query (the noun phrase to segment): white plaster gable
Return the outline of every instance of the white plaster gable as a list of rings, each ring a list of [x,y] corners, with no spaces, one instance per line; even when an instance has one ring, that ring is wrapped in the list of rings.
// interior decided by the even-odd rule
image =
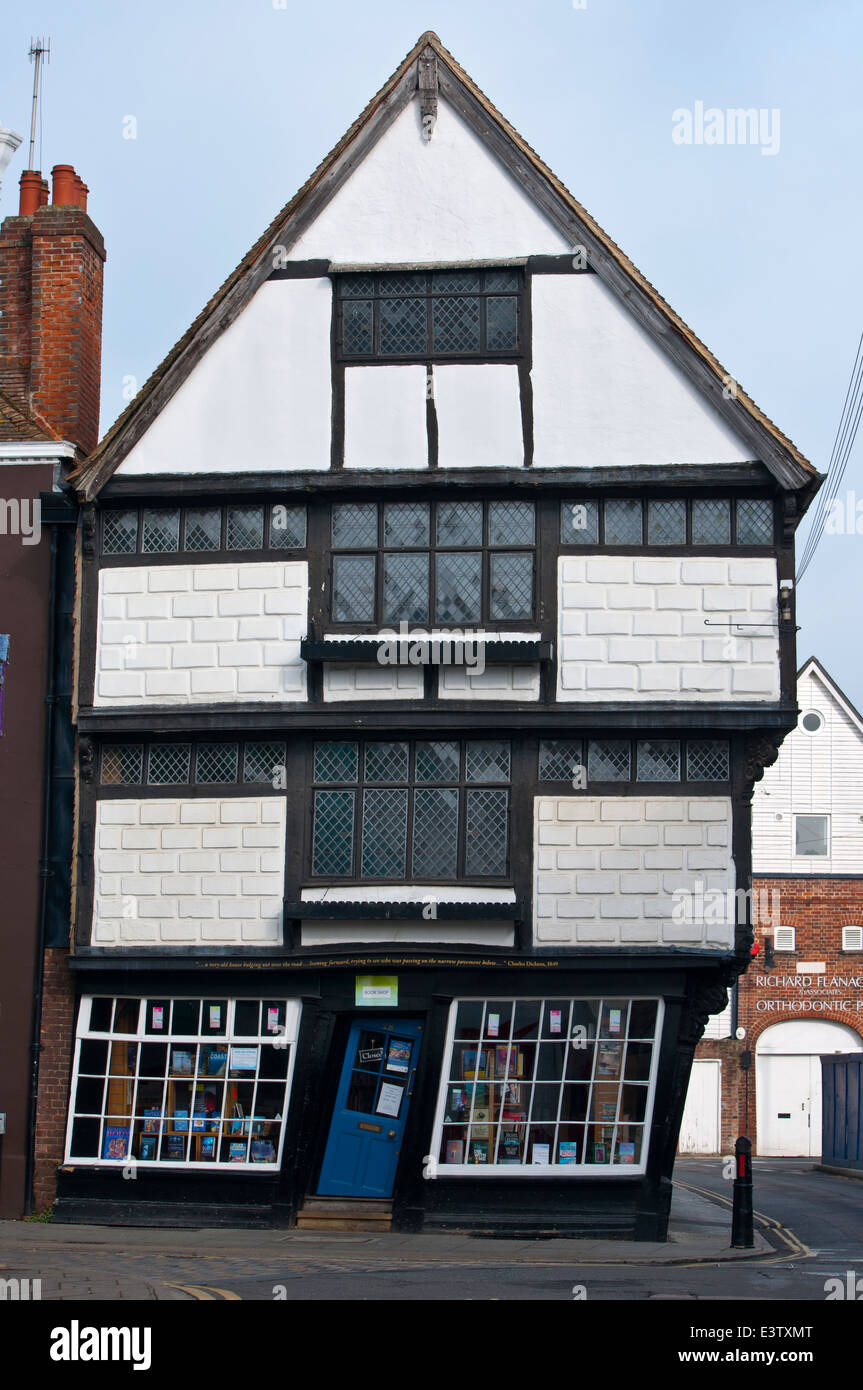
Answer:
[[[214,342],[119,466],[117,475],[226,473],[322,470],[330,467],[331,391],[330,347],[332,288],[329,278],[268,281],[261,286],[240,315]]]
[[[291,259],[327,258],[336,263],[445,262],[564,253],[570,245],[460,116],[441,95],[438,105],[438,116],[431,141],[423,138],[418,101],[408,104],[313,223],[289,251]]]
[[[534,465],[540,467],[656,465],[743,462],[752,459],[752,448],[742,441],[596,275],[544,275],[533,277],[532,296],[533,333]]]

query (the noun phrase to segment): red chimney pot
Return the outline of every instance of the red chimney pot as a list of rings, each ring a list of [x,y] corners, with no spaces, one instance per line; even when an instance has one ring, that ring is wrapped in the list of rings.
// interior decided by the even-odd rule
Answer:
[[[26,170],[21,175],[19,183],[20,187],[19,216],[28,217],[33,215],[39,206],[43,180],[40,171]]]
[[[42,178],[40,183],[39,200],[39,207],[48,206],[50,193],[48,180],[46,178]]]
[[[77,185],[78,176],[77,176],[72,165],[55,165],[52,170],[53,188],[52,205],[57,206],[79,206],[79,195]]]

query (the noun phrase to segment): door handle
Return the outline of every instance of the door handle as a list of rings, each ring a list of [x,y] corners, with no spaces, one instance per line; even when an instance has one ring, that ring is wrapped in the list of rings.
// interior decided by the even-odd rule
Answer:
[[[396,1136],[396,1130],[391,1130],[389,1131],[388,1132],[388,1137],[391,1138],[395,1138]]]

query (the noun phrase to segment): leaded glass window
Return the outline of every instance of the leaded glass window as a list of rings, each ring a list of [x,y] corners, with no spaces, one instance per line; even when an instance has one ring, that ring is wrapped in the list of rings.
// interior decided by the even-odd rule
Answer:
[[[692,781],[727,781],[730,775],[729,752],[729,743],[725,740],[700,740],[687,742],[687,780]]]
[[[629,740],[608,740],[604,741],[590,740],[588,747],[588,782],[630,781],[631,755]]]
[[[195,781],[200,784],[213,783],[236,783],[238,764],[238,745],[229,743],[203,743],[198,745],[196,750]]]
[[[229,506],[227,510],[227,527],[226,544],[228,550],[257,550],[263,548],[264,506],[250,505],[248,506]]]
[[[444,272],[389,272],[342,275],[337,276],[338,330],[338,353],[343,360],[425,360],[511,358],[521,355],[521,332],[523,273],[518,268],[497,270],[456,270]]]
[[[136,552],[138,535],[138,513],[134,510],[118,510],[104,512],[102,527],[102,550],[104,554],[127,554]]]
[[[565,502],[561,504],[560,525],[560,540],[563,545],[597,545],[599,541],[599,502],[592,500],[577,502]]]
[[[179,545],[180,510],[176,509],[143,509],[142,552],[155,554],[177,552]]]
[[[681,776],[680,761],[680,746],[677,741],[661,740],[638,740],[637,745],[637,780],[641,782],[678,782]]]
[[[125,744],[123,745],[108,745],[103,748],[101,767],[101,785],[137,785],[142,782],[143,744]]]
[[[730,509],[730,500],[726,498],[692,499],[692,545],[729,545],[731,538]]]
[[[564,781],[571,782],[578,768],[582,767],[583,749],[581,740],[540,740],[538,773],[540,781]]]
[[[648,507],[648,545],[665,546],[678,546],[686,544],[686,502],[681,499],[649,500]]]
[[[640,499],[617,499],[607,499],[604,508],[605,540],[606,545],[631,545],[640,546],[643,540],[642,529],[642,504]]]
[[[314,753],[312,871],[313,877],[403,881],[409,879],[446,880],[504,878],[508,873],[511,752],[508,740],[367,740],[316,743]]]
[[[191,744],[151,744],[149,748],[147,782],[151,785],[168,785],[188,782],[190,773]]]
[[[222,509],[217,507],[186,509],[184,531],[184,550],[191,552],[203,552],[221,549],[222,535]]]
[[[419,502],[378,505],[371,503],[338,503],[332,506],[332,620],[337,623],[444,623],[463,627],[486,623],[517,623],[535,618],[536,503],[509,500],[489,502]]]
[[[771,545],[773,541],[773,507],[770,499],[738,499],[736,506],[736,521],[737,543],[743,545]]]

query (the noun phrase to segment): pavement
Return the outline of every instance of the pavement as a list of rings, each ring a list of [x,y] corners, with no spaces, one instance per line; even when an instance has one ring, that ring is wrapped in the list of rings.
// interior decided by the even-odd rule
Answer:
[[[687,1183],[675,1182],[668,1242],[660,1243],[597,1239],[503,1239],[478,1237],[465,1233],[323,1233],[293,1229],[242,1230],[215,1228],[168,1230],[159,1228],[73,1225],[37,1221],[0,1222],[0,1279],[41,1279],[41,1300],[170,1300],[238,1298],[225,1287],[255,1270],[301,1271],[312,1266],[342,1271],[400,1271],[504,1265],[511,1269],[518,1266],[692,1266],[761,1259],[780,1251],[799,1253],[806,1248],[769,1217],[757,1217],[753,1248],[737,1250],[730,1245],[730,1202]]]

